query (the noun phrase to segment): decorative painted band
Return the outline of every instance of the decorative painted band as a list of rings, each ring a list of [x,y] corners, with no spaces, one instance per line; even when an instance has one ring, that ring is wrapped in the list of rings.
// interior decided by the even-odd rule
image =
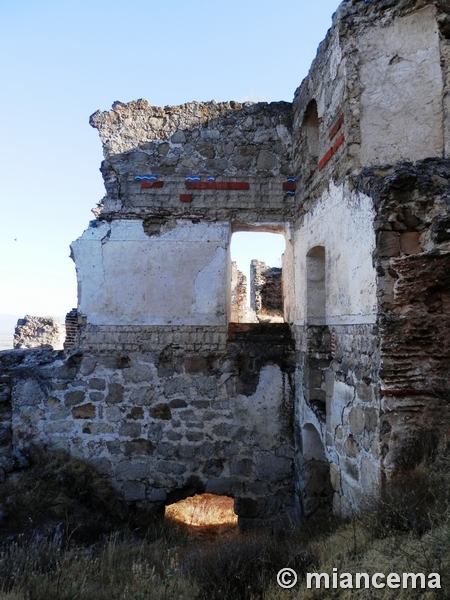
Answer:
[[[186,189],[204,189],[227,190],[249,190],[249,182],[186,182]]]
[[[283,190],[286,191],[295,191],[297,186],[296,187],[296,183],[286,182],[284,183],[283,184]]]
[[[188,203],[188,202],[192,202],[193,196],[192,198],[192,194],[180,194],[180,201]]]
[[[155,181],[157,180],[157,176],[153,174],[149,174],[145,175],[135,175],[134,178],[135,181]]]
[[[334,126],[333,126],[329,135],[331,141],[333,139],[343,124],[344,122],[344,114],[342,110],[341,109],[340,114],[340,115],[337,121]]]
[[[319,170],[321,170],[328,162],[336,152],[338,149],[343,143],[345,139],[344,134],[341,134],[336,140],[334,144],[327,152],[324,156],[319,162]]]
[[[161,188],[164,186],[164,182],[162,181],[153,181],[155,182],[147,181],[142,181],[141,184],[141,188],[145,189],[152,188]]]

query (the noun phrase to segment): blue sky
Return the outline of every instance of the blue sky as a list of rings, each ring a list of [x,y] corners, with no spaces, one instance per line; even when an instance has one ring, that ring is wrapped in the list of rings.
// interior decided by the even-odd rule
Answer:
[[[339,4],[338,0],[281,0],[275,3],[264,0],[230,0],[218,3],[205,0],[130,0],[126,3],[115,0],[0,0],[0,283],[0,314],[63,315],[76,305],[76,281],[74,264],[69,257],[69,246],[86,228],[93,216],[90,210],[105,195],[99,168],[103,155],[97,132],[88,125],[89,116],[98,109],[108,110],[116,99],[125,102],[144,97],[155,105],[181,104],[190,101],[262,100],[267,101],[292,100],[294,91],[306,75],[320,43],[331,24],[331,16]]]

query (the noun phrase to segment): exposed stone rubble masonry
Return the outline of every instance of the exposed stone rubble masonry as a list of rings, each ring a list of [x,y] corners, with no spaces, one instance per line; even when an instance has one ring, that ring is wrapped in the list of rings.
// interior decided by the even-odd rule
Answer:
[[[264,262],[255,259],[251,261],[250,270],[251,287],[250,296],[250,300],[251,308],[255,311],[257,318],[260,322],[284,322],[283,313],[282,272],[281,268],[267,266]]]
[[[293,444],[291,429],[293,395],[290,379],[293,368],[291,355],[292,342],[283,329],[281,337],[268,332],[268,341],[260,343],[240,340],[237,334],[224,353],[193,354],[182,348],[169,345],[156,355],[142,353],[125,355],[73,352],[69,354],[35,355],[35,360],[22,354],[11,369],[15,384],[11,392],[13,447],[25,450],[31,442],[66,450],[74,455],[91,461],[100,472],[110,477],[127,500],[156,511],[161,511],[166,503],[187,494],[204,492],[230,495],[236,498],[236,510],[243,524],[247,518],[277,518],[292,512],[294,500],[292,472]],[[9,353],[2,353],[0,360],[8,359]]]
[[[201,491],[233,496],[242,526],[330,510],[349,515],[390,478],[424,458],[421,442],[449,431],[450,249],[450,8],[445,0],[345,0],[334,15],[333,23],[306,78],[295,93],[293,103],[191,103],[178,107],[156,107],[144,100],[114,104],[112,110],[93,114],[90,120],[103,141],[106,196],[95,209],[96,218],[72,247],[79,287],[74,348],[64,353],[31,350],[0,353],[0,453],[6,456],[35,442],[63,448],[94,463],[131,501],[160,512],[166,504]],[[282,323],[241,323],[243,282],[229,259],[230,239],[235,231],[267,231],[285,234],[286,244],[282,267]]]
[[[51,317],[41,317],[26,315],[23,319],[19,319],[15,329],[13,342],[14,348],[20,349],[31,348],[35,348],[47,345],[52,346],[52,348],[58,350],[63,348],[65,337],[65,331],[63,326],[57,318]]]

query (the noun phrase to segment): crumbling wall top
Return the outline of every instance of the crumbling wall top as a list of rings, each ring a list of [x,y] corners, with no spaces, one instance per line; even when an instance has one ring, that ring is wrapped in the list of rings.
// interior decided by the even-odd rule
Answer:
[[[222,162],[211,165],[232,171],[249,168],[255,156],[255,169],[267,169],[257,152],[258,148],[249,145],[279,144],[279,148],[273,148],[273,153],[283,155],[290,149],[290,133],[292,104],[285,102],[268,103],[210,102],[193,102],[177,106],[156,107],[146,100],[140,99],[127,104],[115,102],[110,111],[98,111],[90,117],[90,125],[98,130],[103,144],[105,159],[137,149],[149,155],[155,153],[154,164],[164,167],[174,166],[173,172],[186,173],[202,160],[216,158]],[[277,165],[271,164],[268,169],[274,169]],[[236,153],[240,160],[234,160]],[[284,156],[284,162],[290,159]],[[283,166],[278,163],[278,170]]]

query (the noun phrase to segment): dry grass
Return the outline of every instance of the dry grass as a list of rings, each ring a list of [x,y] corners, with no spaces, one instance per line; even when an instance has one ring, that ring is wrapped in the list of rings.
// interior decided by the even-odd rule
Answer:
[[[355,597],[364,600],[390,599],[408,600],[412,598],[450,598],[450,454],[446,439],[429,462],[423,462],[397,479],[379,499],[368,502],[364,512],[347,523],[343,523],[331,534],[319,536],[308,542],[309,551],[316,557],[311,572],[332,574],[333,568],[337,568],[339,573],[413,573],[440,573],[442,590],[373,588],[356,590],[334,589],[306,590],[306,579],[300,575],[298,585],[291,591],[281,590],[276,584],[272,584],[264,596],[264,600],[284,600],[293,598],[297,600],[332,599],[348,600]]]
[[[175,549],[169,550],[163,539],[152,543],[143,541],[122,539],[112,535],[105,543],[86,548],[67,545],[60,540],[48,540],[37,538],[31,543],[21,540],[12,544],[0,554],[0,600],[7,600],[135,600],[147,598],[157,600],[181,600],[195,598],[197,591],[193,585],[179,576]]]
[[[105,482],[79,461],[65,460],[62,455],[42,456],[13,483],[8,483],[1,493],[3,505],[12,513],[17,505],[17,514],[2,524],[3,544],[0,548],[0,600],[219,600],[274,600],[349,599],[355,597],[365,600],[379,599],[450,598],[450,456],[444,445],[431,465],[420,465],[387,491],[381,499],[368,505],[363,515],[345,523],[338,519],[310,521],[298,531],[289,531],[282,539],[256,532],[250,535],[229,532],[224,536],[199,538],[198,533],[214,526],[200,527],[201,518],[212,514],[201,496],[193,499],[195,508],[186,512],[194,527],[174,528],[169,522],[159,527],[141,523],[140,538],[132,531],[143,515],[130,513]],[[441,574],[442,590],[363,589],[359,591],[338,589],[306,590],[305,579],[306,572],[331,572],[335,567],[342,573],[436,572]],[[299,573],[299,584],[292,590],[283,590],[276,585],[276,573],[283,567],[291,567]],[[105,535],[93,526],[100,518],[100,512],[104,523],[114,529]],[[77,537],[78,527],[83,528],[83,518],[91,525],[84,535]],[[6,538],[13,524],[25,533]],[[214,509],[222,518],[225,514],[225,500]],[[76,476],[81,483],[75,487],[70,483]],[[27,510],[34,520],[30,524]]]
[[[107,481],[98,475],[92,467],[83,461],[72,457],[63,452],[45,452],[36,448],[30,452],[31,467],[12,475],[0,488],[0,505],[4,516],[0,532],[0,536],[17,532],[21,533],[51,530],[56,527],[65,531],[76,532],[75,537],[86,542],[95,541],[101,535],[110,532],[126,523],[131,516],[127,505]]]

